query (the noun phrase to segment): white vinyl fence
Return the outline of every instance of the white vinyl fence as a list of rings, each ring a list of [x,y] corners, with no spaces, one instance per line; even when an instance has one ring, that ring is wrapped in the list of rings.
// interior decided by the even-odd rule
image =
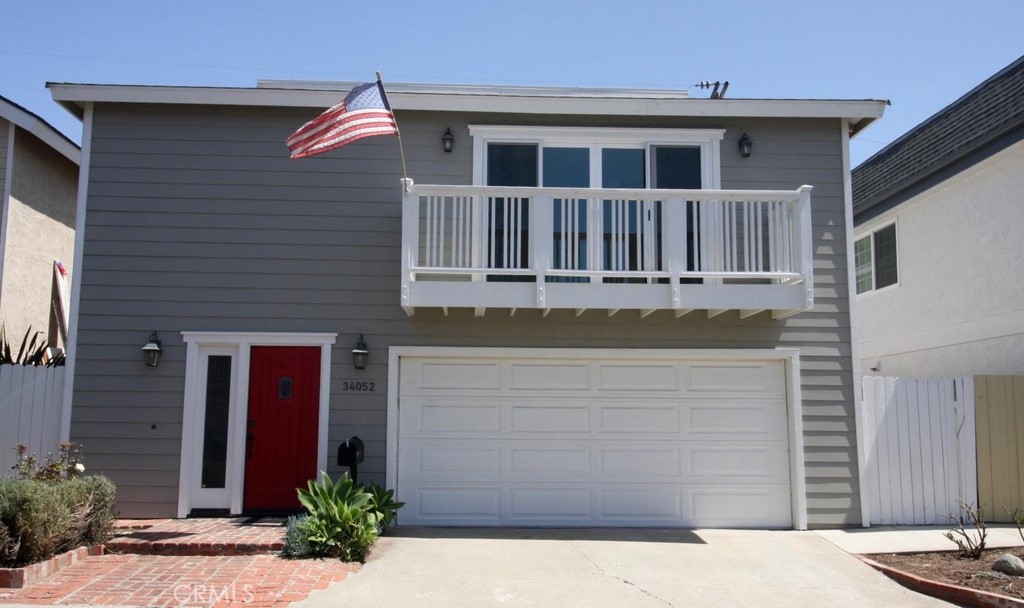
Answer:
[[[958,499],[977,505],[974,395],[973,378],[919,378],[863,377],[863,394],[865,418],[867,489],[871,523],[885,525],[949,524],[948,514],[959,514]]]
[[[62,411],[62,402],[65,373],[65,367],[38,367],[15,365],[0,365],[0,477],[6,477],[13,473],[11,469],[17,459],[14,447],[18,444],[25,445],[42,460],[48,452],[57,452],[59,448]]]

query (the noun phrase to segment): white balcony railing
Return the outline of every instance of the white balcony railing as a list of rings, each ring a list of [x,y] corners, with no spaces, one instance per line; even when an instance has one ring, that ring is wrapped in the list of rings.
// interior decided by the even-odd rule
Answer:
[[[587,308],[638,309],[645,315],[660,309],[673,309],[678,316],[699,308],[713,315],[735,308],[744,317],[766,309],[781,317],[810,308],[813,304],[811,244],[810,185],[791,191],[643,190],[416,185],[407,179],[403,199],[402,305],[410,315],[418,307],[473,307],[481,315],[488,308],[567,308],[581,312]]]

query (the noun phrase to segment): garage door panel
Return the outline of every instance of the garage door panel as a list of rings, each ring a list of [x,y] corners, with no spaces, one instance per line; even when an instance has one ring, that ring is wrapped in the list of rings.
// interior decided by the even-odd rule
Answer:
[[[585,363],[558,363],[547,362],[543,363],[510,363],[510,390],[516,391],[521,390],[588,391],[590,387],[590,366]]]
[[[467,474],[482,476],[496,480],[500,472],[501,450],[495,446],[472,447],[448,444],[444,445],[421,446],[406,452],[412,457],[407,464],[411,469],[411,473],[419,475],[461,477]]]
[[[696,487],[689,490],[688,510],[695,526],[787,528],[791,526],[791,514],[789,510],[789,485],[776,485],[761,487],[746,487],[742,489],[729,489],[710,487]]]
[[[682,497],[682,489],[649,486],[645,488],[607,488],[600,490],[598,519],[603,520],[626,520],[640,522],[677,522],[683,520]]]
[[[509,431],[513,433],[589,433],[591,428],[591,414],[589,404],[585,401],[566,403],[566,400],[536,400],[526,404],[516,401],[509,404],[510,414]]]
[[[763,401],[761,402],[748,402],[741,405],[731,405],[705,402],[695,403],[688,408],[688,431],[695,436],[716,435],[734,437],[774,437],[785,436],[787,429],[786,407],[785,402],[775,401]]]
[[[692,392],[709,392],[780,394],[785,391],[785,378],[782,372],[783,366],[782,362],[746,363],[715,362],[711,364],[694,363],[687,366],[684,376],[687,378],[686,389]]]
[[[598,450],[598,474],[604,476],[626,476],[631,479],[670,478],[675,481],[679,481],[683,471],[681,448],[673,447],[644,449],[634,446],[632,447],[604,448]]]
[[[592,519],[592,491],[588,489],[542,489],[510,488],[507,493],[508,499],[507,519],[511,522],[533,520],[537,518],[571,520]]]
[[[464,359],[440,359],[436,360],[427,360],[409,361],[407,366],[403,362],[403,376],[400,380],[402,390],[412,392],[421,391],[425,393],[450,390],[467,391],[498,391],[501,387],[502,364],[498,361],[487,361],[469,362]]]
[[[458,432],[469,431],[482,432],[487,431],[496,432],[500,431],[500,409],[496,406],[483,406],[479,405],[462,406],[438,405],[425,407],[422,411],[421,430],[425,432]]]
[[[411,520],[404,523],[427,522],[434,520],[451,520],[455,518],[467,521],[488,522],[495,524],[500,522],[500,489],[496,487],[466,488],[425,487],[411,486],[409,490],[411,500],[406,502],[414,508],[408,514],[403,507],[402,517]]]
[[[741,446],[720,445],[692,447],[688,451],[688,473],[691,479],[711,478],[718,479],[730,478],[726,483],[736,483],[740,477],[743,481],[754,482],[784,478],[788,472],[789,463],[788,450],[785,445],[769,445],[761,447],[749,447],[745,444]]]
[[[408,414],[410,419],[402,421],[408,431],[421,434],[452,433],[483,433],[487,432],[498,433],[501,429],[501,403],[490,403],[476,399],[450,399],[446,400],[430,399],[421,399]]]
[[[568,447],[563,448],[527,446],[508,446],[509,475],[510,479],[523,478],[554,481],[587,478],[591,477],[591,452],[587,445],[574,448]]]
[[[641,403],[635,403],[627,404],[617,401],[609,404],[600,403],[596,404],[598,419],[598,432],[607,434],[628,433],[649,433],[657,435],[672,434],[678,434],[681,430],[679,407],[675,404],[665,405],[649,405]]]
[[[677,364],[651,364],[647,365],[627,364],[609,364],[598,364],[598,375],[596,389],[600,391],[617,391],[621,390],[645,392],[660,392],[664,391],[677,392],[680,387],[680,372]]]

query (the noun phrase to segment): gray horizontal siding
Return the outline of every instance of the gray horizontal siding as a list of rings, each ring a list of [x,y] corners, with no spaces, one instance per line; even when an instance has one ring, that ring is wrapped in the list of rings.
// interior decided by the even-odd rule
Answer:
[[[170,516],[175,511],[185,351],[179,331],[339,332],[331,373],[330,448],[355,433],[367,442],[367,458],[359,472],[380,481],[385,468],[387,349],[393,345],[612,348],[800,348],[810,524],[814,525],[859,524],[847,291],[841,145],[838,120],[591,118],[408,113],[399,114],[410,176],[420,183],[471,183],[470,124],[726,128],[722,149],[722,187],[730,189],[792,189],[809,182],[813,187],[815,310],[778,322],[763,313],[741,321],[734,312],[710,319],[697,311],[678,319],[665,310],[641,320],[635,310],[608,317],[605,311],[552,311],[546,318],[538,311],[493,311],[481,319],[468,310],[420,310],[410,319],[399,307],[400,231],[400,162],[395,138],[371,138],[316,158],[290,161],[282,141],[316,111],[296,109],[126,106],[97,105],[93,133],[72,434],[120,485],[120,508],[125,515]],[[139,361],[139,349],[151,331],[159,330],[166,352],[160,368],[146,370]],[[358,374],[351,368],[349,352],[360,333],[370,345],[370,366]],[[377,392],[359,395],[340,391],[340,380],[358,378],[377,382]],[[756,142],[753,157],[740,159],[734,143],[744,131]],[[455,151],[444,155],[438,139],[447,126],[456,134]]]

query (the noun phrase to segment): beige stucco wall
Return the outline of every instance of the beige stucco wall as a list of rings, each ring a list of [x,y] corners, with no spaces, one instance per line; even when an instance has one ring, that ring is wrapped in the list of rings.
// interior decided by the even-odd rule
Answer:
[[[4,231],[3,272],[0,285],[0,313],[13,347],[18,348],[22,337],[30,326],[46,335],[49,322],[52,281],[52,264],[55,259],[63,261],[68,270],[73,272],[72,266],[78,166],[28,132],[18,128],[15,133],[14,147],[9,156],[14,164],[9,199],[4,208],[3,227]]]
[[[1024,374],[1024,140],[1005,149],[856,229],[857,238],[896,219],[899,284],[857,296],[860,325],[862,366],[865,374],[919,376],[990,374]]]

